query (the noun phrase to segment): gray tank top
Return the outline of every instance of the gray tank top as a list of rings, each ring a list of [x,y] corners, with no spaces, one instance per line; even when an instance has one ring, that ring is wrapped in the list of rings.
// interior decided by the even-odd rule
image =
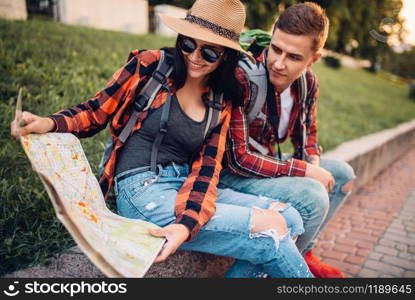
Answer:
[[[203,121],[198,122],[190,118],[181,108],[176,95],[173,95],[168,122],[168,130],[159,148],[157,159],[157,164],[161,164],[164,166],[172,162],[179,164],[188,163],[194,153],[199,150],[203,143],[204,139],[204,132],[207,120],[207,109]],[[149,111],[149,114],[143,122],[141,129],[137,131],[127,139],[126,144],[121,148],[116,167],[116,175],[122,172],[132,169],[145,166],[150,166],[152,145],[159,130],[162,108],[153,111]]]

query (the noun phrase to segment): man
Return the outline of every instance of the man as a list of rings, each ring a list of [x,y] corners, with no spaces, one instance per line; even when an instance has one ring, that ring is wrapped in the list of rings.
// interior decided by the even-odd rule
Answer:
[[[316,118],[319,89],[317,78],[309,68],[319,60],[328,34],[329,21],[321,7],[313,3],[308,2],[288,7],[275,23],[270,46],[257,58],[258,64],[263,64],[268,75],[268,91],[265,103],[253,122],[248,123],[247,114],[248,100],[252,91],[247,73],[238,69],[238,77],[245,87],[245,106],[233,109],[226,160],[227,167],[222,171],[220,185],[242,192],[268,197],[293,205],[302,215],[305,231],[297,240],[297,246],[304,255],[310,269],[316,277],[344,277],[342,272],[319,261],[312,253],[316,237],[343,202],[351,190],[354,172],[346,162],[320,159],[320,148],[317,142],[317,123]],[[254,276],[255,267],[237,260],[228,273],[229,277]],[[284,142],[287,138],[291,139],[294,149],[294,157],[276,157],[275,145]],[[305,78],[307,88],[305,97],[301,97],[301,90],[304,86],[300,79]]]

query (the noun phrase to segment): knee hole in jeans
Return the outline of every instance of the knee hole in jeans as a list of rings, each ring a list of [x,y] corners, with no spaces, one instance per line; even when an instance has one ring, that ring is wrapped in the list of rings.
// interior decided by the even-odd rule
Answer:
[[[351,192],[353,185],[354,180],[351,180],[345,184],[342,188],[342,192],[347,193]]]
[[[252,213],[252,226],[251,233],[258,233],[270,230],[276,230],[277,234],[281,236],[288,234],[288,229],[287,224],[284,218],[281,214],[277,212],[272,210],[264,209],[253,208]]]
[[[278,212],[288,206],[288,204],[287,203],[277,202],[271,202],[268,208],[270,210],[272,210]]]

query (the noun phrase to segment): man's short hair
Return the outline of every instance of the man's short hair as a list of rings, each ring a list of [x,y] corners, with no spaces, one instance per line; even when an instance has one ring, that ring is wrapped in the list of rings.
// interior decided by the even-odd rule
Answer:
[[[328,36],[329,24],[329,20],[324,10],[317,4],[310,2],[305,2],[288,7],[280,16],[275,23],[273,31],[274,33],[277,28],[287,33],[297,35],[311,35],[313,38],[312,51],[318,51],[323,48]]]

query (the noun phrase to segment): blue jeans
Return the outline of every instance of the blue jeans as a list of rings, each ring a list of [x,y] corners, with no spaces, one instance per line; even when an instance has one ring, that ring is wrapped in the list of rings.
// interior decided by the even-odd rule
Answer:
[[[252,223],[251,217],[253,209],[267,209],[274,200],[267,197],[260,197],[244,194],[228,189],[218,189],[218,197],[215,214],[201,229],[196,237],[191,241],[183,243],[178,249],[183,250],[190,250],[231,257],[257,265],[271,277],[313,277],[291,237],[304,231],[301,216],[292,206],[287,206],[280,212],[286,220],[289,230],[287,234],[280,236],[272,229],[257,233],[251,233]],[[174,212],[177,193],[189,174],[189,169],[187,165],[182,166],[173,164],[165,167],[158,166],[158,173],[147,171],[133,175],[118,181],[120,177],[138,170],[138,169],[129,170],[117,175],[115,185],[118,213],[124,217],[144,220],[162,227],[174,223],[176,218]]]
[[[233,174],[227,169],[222,171],[219,186],[221,188],[229,188],[244,193],[268,197],[284,203],[289,203],[297,209],[303,219],[305,232],[298,239],[296,244],[300,252],[304,254],[314,247],[318,234],[323,230],[327,223],[341,206],[343,204],[349,193],[345,193],[342,189],[345,184],[355,178],[353,169],[346,163],[342,161],[321,159],[320,166],[330,172],[333,176],[335,180],[335,186],[329,194],[321,183],[309,178],[303,177],[290,177],[266,178],[261,179],[241,177]],[[227,275],[238,277],[249,273],[249,269],[256,272],[259,268],[251,266],[245,262],[236,261]]]

